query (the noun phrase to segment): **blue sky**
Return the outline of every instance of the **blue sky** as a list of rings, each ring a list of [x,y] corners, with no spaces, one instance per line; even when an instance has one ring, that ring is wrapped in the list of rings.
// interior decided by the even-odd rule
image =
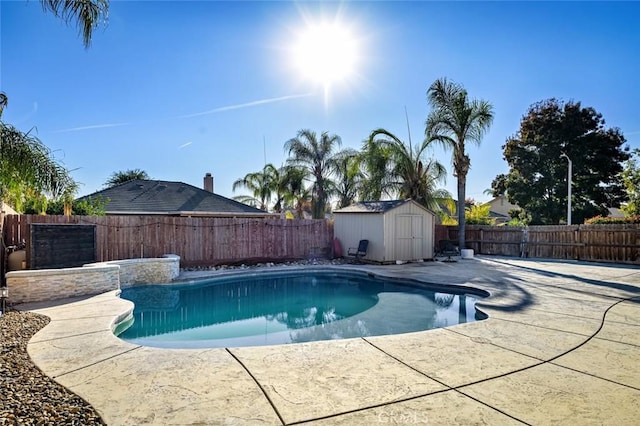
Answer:
[[[10,97],[3,119],[24,131],[32,129],[81,184],[80,196],[99,190],[113,171],[140,168],[154,179],[182,181],[201,187],[205,172],[215,175],[215,192],[231,198],[233,181],[264,166],[265,161],[280,167],[287,157],[282,145],[302,128],[341,135],[344,148],[359,148],[372,129],[383,127],[407,141],[406,109],[413,143],[421,142],[428,109],[426,90],[434,80],[443,76],[462,84],[473,98],[485,99],[494,105],[495,121],[479,147],[470,147],[471,164],[466,195],[480,201],[490,198],[483,193],[497,174],[508,171],[501,147],[518,129],[520,121],[531,104],[551,97],[582,102],[603,114],[608,126],[621,128],[631,148],[640,147],[640,116],[637,105],[640,95],[640,28],[637,24],[640,8],[639,2],[350,2],[311,3],[307,2],[111,1],[108,23],[95,31],[91,47],[85,50],[76,29],[44,12],[38,1],[4,1],[0,1],[0,89]],[[307,78],[296,66],[291,52],[305,29],[322,21],[334,23],[352,33],[356,60],[351,75],[330,85],[327,97],[322,84]],[[437,149],[432,152],[450,171],[445,187],[455,196],[456,181],[451,172],[450,154]]]

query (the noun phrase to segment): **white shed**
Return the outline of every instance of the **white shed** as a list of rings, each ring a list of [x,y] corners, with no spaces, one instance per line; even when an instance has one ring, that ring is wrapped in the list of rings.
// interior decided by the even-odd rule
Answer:
[[[434,244],[435,214],[413,200],[394,200],[386,201],[359,202],[345,208],[334,211],[334,235],[340,242],[345,256],[349,248],[357,248],[359,241],[364,239],[369,240],[368,250],[364,259],[381,263],[430,259],[434,257]]]

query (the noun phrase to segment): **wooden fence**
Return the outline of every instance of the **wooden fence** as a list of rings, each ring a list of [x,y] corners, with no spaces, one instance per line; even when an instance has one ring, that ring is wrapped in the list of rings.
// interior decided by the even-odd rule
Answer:
[[[487,254],[508,256],[580,260],[640,264],[640,224],[616,224],[613,225],[532,226],[526,227],[485,226],[471,225],[466,227],[466,239],[467,247],[473,249],[475,254]],[[445,226],[437,225],[436,230],[436,238],[458,241],[457,226]]]
[[[333,224],[325,220],[302,220],[235,218],[170,217],[162,216],[73,216],[7,215],[4,220],[3,233],[5,246],[12,246],[23,240],[30,241],[29,228],[30,223],[65,224],[96,224],[96,259],[102,261],[150,257],[159,257],[165,254],[176,254],[181,256],[181,266],[207,266],[245,262],[250,263],[269,261],[279,261],[317,257],[328,257],[332,256]]]
[[[29,223],[66,224],[96,224],[96,259],[100,261],[162,256],[171,253],[179,255],[183,266],[209,266],[213,265],[332,257],[333,224],[325,220],[295,220],[239,218],[214,218],[147,216],[70,216],[8,215],[4,218],[3,235],[5,246],[15,245],[23,240],[30,241]],[[469,225],[466,229],[467,246],[477,254],[564,259],[640,264],[640,225],[636,224],[614,225],[530,226],[525,228]],[[436,225],[434,243],[442,239],[457,240],[457,227]]]

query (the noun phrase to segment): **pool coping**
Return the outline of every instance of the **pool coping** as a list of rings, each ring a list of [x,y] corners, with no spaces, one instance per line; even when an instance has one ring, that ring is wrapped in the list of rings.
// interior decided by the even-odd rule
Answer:
[[[50,316],[52,322],[29,341],[28,352],[40,370],[90,402],[108,424],[288,424],[313,423],[344,424],[399,423],[541,423],[595,421],[631,424],[640,414],[640,268],[635,266],[490,257],[486,256],[453,263],[431,262],[402,265],[327,265],[332,269],[353,269],[393,277],[407,277],[435,284],[449,283],[488,291],[492,296],[476,304],[490,319],[417,333],[276,346],[218,349],[155,349],[129,344],[113,336],[112,327],[132,312],[132,303],[117,297],[117,291],[71,300],[20,306],[24,309]],[[183,279],[199,279],[215,272],[183,273]],[[318,265],[300,268],[325,268]]]

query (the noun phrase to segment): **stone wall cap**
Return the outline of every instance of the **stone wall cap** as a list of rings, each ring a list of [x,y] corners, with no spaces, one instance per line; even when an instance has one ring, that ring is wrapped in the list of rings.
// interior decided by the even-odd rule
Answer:
[[[177,256],[175,257],[149,258],[126,259],[101,262],[91,263],[82,266],[86,268],[89,268],[97,266],[114,265],[121,265],[123,266],[133,264],[138,264],[147,263],[151,264],[158,263],[172,263],[181,258]]]
[[[90,264],[90,267],[61,268],[59,269],[45,269],[25,270],[7,272],[6,277],[17,277],[40,276],[49,276],[92,273],[99,272],[119,271],[120,267],[119,265],[103,264]]]

